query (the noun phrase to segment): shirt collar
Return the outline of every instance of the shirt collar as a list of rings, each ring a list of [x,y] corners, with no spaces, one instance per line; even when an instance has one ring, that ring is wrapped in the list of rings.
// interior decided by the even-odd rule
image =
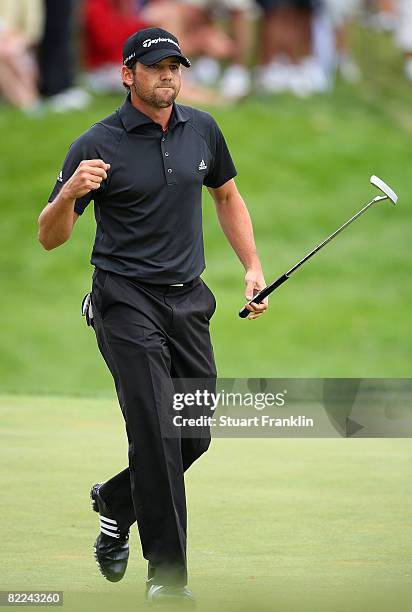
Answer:
[[[133,106],[131,102],[130,92],[125,101],[119,110],[120,117],[127,132],[130,132],[136,128],[146,124],[154,124],[153,120]],[[187,122],[189,118],[185,112],[183,107],[174,103],[171,117],[169,123],[169,129],[174,127],[179,123]]]

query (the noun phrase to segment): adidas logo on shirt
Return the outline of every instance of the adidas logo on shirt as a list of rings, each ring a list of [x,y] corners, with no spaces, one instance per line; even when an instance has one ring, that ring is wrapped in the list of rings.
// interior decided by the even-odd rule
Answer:
[[[198,169],[200,170],[198,171],[205,170],[207,169],[207,165],[205,163],[203,159],[202,158],[201,164],[200,162]]]
[[[60,182],[63,182],[63,172],[61,171],[58,176],[57,180]]]

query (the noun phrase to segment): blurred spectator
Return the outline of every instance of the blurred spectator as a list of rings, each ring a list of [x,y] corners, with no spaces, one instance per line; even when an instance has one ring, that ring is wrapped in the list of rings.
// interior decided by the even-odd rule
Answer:
[[[79,110],[87,106],[89,102],[89,95],[81,89],[74,87],[74,63],[72,43],[73,37],[74,0],[44,0],[45,12],[45,26],[43,38],[40,45],[39,56],[41,83],[41,94],[47,98],[49,108],[57,112],[64,112],[68,110]]]
[[[404,53],[406,58],[405,69],[405,74],[408,80],[412,82],[412,0],[399,0],[399,20],[396,35],[398,44]]]
[[[0,0],[0,92],[9,102],[27,113],[36,113],[40,107],[38,88],[37,84],[38,78],[38,72],[33,50],[41,35],[43,22],[42,7],[41,0]]]
[[[399,0],[365,0],[365,7],[369,14],[366,22],[367,26],[378,31],[387,32],[392,32],[396,30],[398,19],[398,4]]]
[[[97,93],[108,93],[122,91],[123,87],[120,75],[120,68],[122,60],[122,49],[124,41],[136,31],[147,26],[146,22],[140,17],[135,8],[136,4],[134,0],[85,0],[84,7],[84,25],[85,29],[84,50],[88,84],[91,89]]]
[[[323,0],[324,4],[324,10],[332,28],[333,42],[331,69],[334,71],[346,81],[352,83],[358,82],[361,78],[361,72],[359,67],[352,55],[350,41],[350,26],[353,21],[360,11],[361,5],[361,0]]]
[[[192,73],[197,82],[206,85],[211,84],[219,78],[220,68],[217,59],[223,59],[227,65],[220,80],[220,93],[227,98],[235,100],[244,97],[251,90],[251,78],[248,65],[251,43],[251,17],[254,6],[252,0],[178,0],[184,7],[183,39],[193,55],[198,56],[198,60],[194,64]],[[224,30],[220,24],[223,20],[227,26]]]
[[[319,6],[318,0],[257,0],[263,11],[260,51],[260,65],[257,69],[257,75],[256,82],[258,90],[264,93],[277,93],[288,91],[302,97],[326,90],[328,86],[327,79],[321,66],[313,54],[312,21],[315,9]]]

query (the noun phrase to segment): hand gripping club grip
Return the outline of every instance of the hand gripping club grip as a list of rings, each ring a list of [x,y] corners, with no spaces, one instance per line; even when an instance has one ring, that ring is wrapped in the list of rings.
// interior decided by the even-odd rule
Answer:
[[[252,300],[248,302],[248,304],[255,303],[260,303],[278,287],[282,284],[288,280],[289,276],[285,273],[277,279],[254,296]],[[239,318],[246,318],[251,312],[244,306],[239,312]]]

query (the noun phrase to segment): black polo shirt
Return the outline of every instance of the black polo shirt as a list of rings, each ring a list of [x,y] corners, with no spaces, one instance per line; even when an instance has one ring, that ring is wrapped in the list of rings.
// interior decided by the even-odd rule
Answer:
[[[91,259],[93,266],[150,283],[169,284],[189,281],[201,274],[205,267],[203,243],[201,197],[203,185],[214,188],[221,186],[237,174],[222,133],[214,119],[207,113],[191,107],[175,104],[167,131],[163,132],[161,126],[132,106],[129,95],[121,108],[111,115],[94,125],[72,144],[49,201],[53,201],[66,181],[70,178],[82,160],[98,158],[111,165],[107,178],[98,189],[75,201],[75,210],[80,216],[93,199],[96,222],[96,236]]]

